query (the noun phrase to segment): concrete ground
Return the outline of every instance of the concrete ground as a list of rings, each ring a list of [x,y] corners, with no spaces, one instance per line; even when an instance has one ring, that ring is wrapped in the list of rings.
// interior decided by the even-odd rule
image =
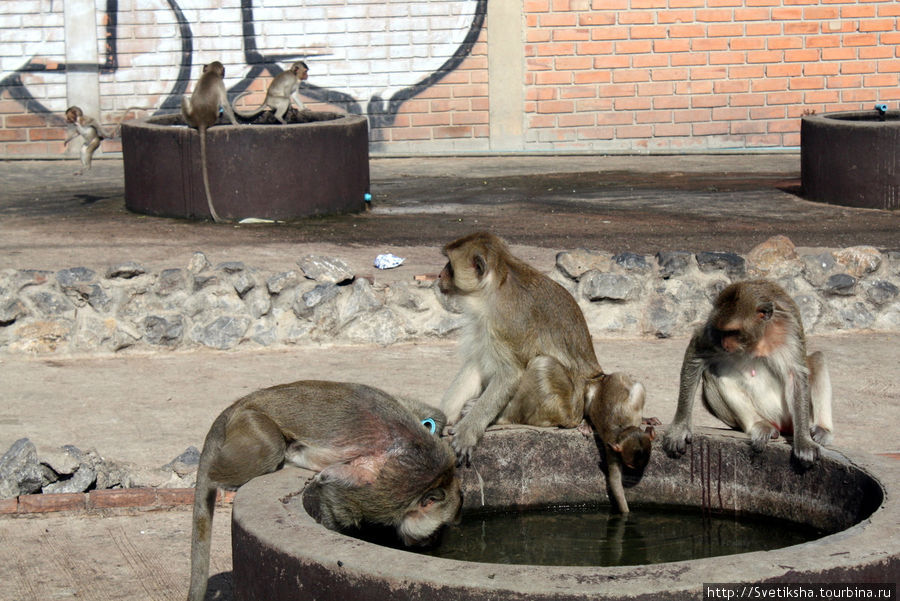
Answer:
[[[82,266],[97,268],[128,259],[153,267],[184,267],[194,250],[205,251],[213,263],[238,259],[252,265],[292,268],[307,251],[341,256],[364,273],[377,253],[389,251],[409,258],[402,268],[374,275],[387,279],[437,272],[441,266],[440,245],[475,228],[487,228],[511,240],[515,253],[548,270],[556,252],[581,246],[648,253],[666,249],[746,251],[776,232],[790,236],[799,246],[828,247],[871,244],[883,249],[899,248],[900,214],[816,205],[794,196],[800,165],[796,155],[707,157],[535,157],[447,159],[377,159],[372,162],[374,209],[366,214],[275,226],[224,226],[134,215],[124,210],[121,162],[99,161],[93,173],[82,179],[68,177],[74,162],[0,162],[0,267],[50,269]],[[41,447],[67,444],[96,449],[105,457],[151,467],[164,465],[190,445],[200,446],[212,418],[233,399],[260,387],[303,378],[353,380],[436,403],[458,367],[454,341],[380,347],[356,346],[245,352],[206,351],[86,357],[40,357],[0,356],[0,452],[25,435]],[[63,599],[183,599],[187,586],[190,512],[184,508],[168,510],[118,510],[0,517],[0,601]],[[900,334],[858,333],[813,337],[809,347],[827,352],[834,386],[835,447],[883,454],[900,452],[896,435],[900,412]],[[686,340],[595,340],[604,369],[629,371],[645,383],[648,392],[646,413],[668,422],[674,413],[678,373]],[[219,509],[215,525],[210,598],[231,599],[229,509]],[[698,405],[695,425],[721,427]]]

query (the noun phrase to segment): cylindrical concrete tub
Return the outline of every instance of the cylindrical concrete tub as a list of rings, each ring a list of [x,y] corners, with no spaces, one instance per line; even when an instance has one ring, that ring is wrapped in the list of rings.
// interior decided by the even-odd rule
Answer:
[[[231,221],[252,218],[275,220],[292,220],[310,216],[362,211],[369,187],[368,137],[367,120],[364,116],[330,113],[308,113],[315,121],[282,125],[217,125],[207,130],[208,167],[213,204],[220,218]],[[201,170],[199,136],[197,130],[184,126],[180,114],[123,122],[122,133],[126,205],[131,211],[158,216],[210,219]]]
[[[803,195],[810,200],[853,207],[884,209],[900,209],[900,111],[886,111],[883,121],[875,110],[863,112],[846,112],[804,116],[801,121],[801,172]]]
[[[304,507],[303,488],[313,473],[290,468],[253,480],[238,491],[233,508],[233,577],[235,598],[244,601],[334,600],[363,599],[370,601],[438,600],[443,601],[551,600],[596,601],[626,599],[666,600],[702,598],[701,583],[752,582],[893,582],[900,571],[900,544],[897,487],[900,482],[900,462],[872,456],[848,456],[829,450],[812,469],[800,473],[791,466],[789,444],[774,441],[763,454],[753,454],[744,436],[728,433],[712,436],[697,431],[685,457],[670,459],[657,447],[641,481],[625,490],[631,504],[650,503],[694,507],[699,511],[759,514],[811,525],[834,534],[800,545],[775,550],[642,566],[612,567],[560,567],[477,563],[437,558],[383,547],[327,530],[315,522]],[[525,507],[552,504],[608,503],[598,443],[573,430],[513,428],[489,431],[477,448],[472,467],[461,469],[466,507]]]

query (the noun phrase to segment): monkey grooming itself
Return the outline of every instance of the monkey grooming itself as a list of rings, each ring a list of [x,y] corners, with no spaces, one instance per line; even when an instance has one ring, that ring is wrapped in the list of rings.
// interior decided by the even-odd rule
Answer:
[[[244,119],[252,119],[264,111],[267,105],[273,109],[275,118],[283,124],[287,124],[284,117],[290,107],[292,98],[302,111],[305,107],[299,94],[299,89],[301,81],[308,79],[308,68],[305,62],[299,61],[293,63],[289,69],[277,75],[269,85],[263,104],[252,112],[243,113],[234,108],[234,112]],[[235,106],[241,97],[250,92],[244,91],[234,101]]]
[[[181,110],[183,118],[188,125],[197,129],[200,139],[201,163],[202,173],[205,191],[211,216],[216,223],[221,221],[214,207],[209,184],[207,153],[207,129],[216,123],[220,109],[224,110],[232,125],[238,125],[231,106],[228,101],[224,81],[225,69],[221,62],[215,61],[204,66],[200,77],[190,98],[182,96]]]
[[[629,513],[622,482],[622,465],[637,471],[643,471],[649,460],[655,433],[653,427],[641,430],[645,391],[643,385],[634,382],[625,374],[615,373],[598,377],[589,384],[585,412],[589,421],[602,439],[607,463],[607,488],[612,501],[621,513]]]
[[[466,320],[461,340],[462,367],[443,397],[441,406],[451,424],[452,443],[461,464],[469,462],[475,447],[490,424],[524,424],[538,426],[576,427],[583,421],[588,381],[602,374],[584,316],[573,297],[560,285],[512,255],[500,238],[486,232],[477,232],[445,245],[443,251],[448,260],[438,279],[439,291],[459,299]],[[611,386],[621,385],[624,381],[616,379]]]
[[[808,467],[819,457],[821,445],[827,444],[832,440],[831,383],[824,356],[820,351],[807,356],[805,337],[799,310],[792,298],[776,283],[765,280],[753,280],[731,284],[718,295],[706,323],[696,331],[686,350],[681,371],[678,404],[673,421],[662,442],[666,452],[673,457],[683,454],[691,440],[691,416],[696,389],[702,385],[702,401],[709,411],[729,426],[747,433],[754,451],[762,451],[770,439],[777,438],[780,433],[793,434],[793,455],[802,467]]]
[[[444,524],[456,519],[461,503],[460,485],[455,472],[455,458],[449,446],[431,432],[440,432],[447,420],[439,410],[408,400],[397,399],[377,389],[357,384],[321,381],[300,381],[256,391],[234,402],[216,418],[205,440],[198,468],[192,525],[190,601],[202,601],[207,587],[211,533],[217,487],[237,487],[258,476],[274,471],[287,462],[319,473],[311,484],[320,499],[320,522],[328,528],[337,529],[369,523],[394,527],[406,545],[424,542]]]
[[[91,117],[85,116],[81,108],[73,105],[65,111],[65,119],[67,123],[74,125],[76,131],[66,138],[64,144],[66,145],[78,135],[84,140],[80,150],[82,169],[73,174],[80,175],[92,168],[92,157],[103,139],[107,137],[103,132],[98,122]]]

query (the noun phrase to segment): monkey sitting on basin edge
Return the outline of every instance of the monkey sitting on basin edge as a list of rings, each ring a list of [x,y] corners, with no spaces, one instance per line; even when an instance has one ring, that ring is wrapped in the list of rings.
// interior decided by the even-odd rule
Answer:
[[[437,281],[440,292],[458,299],[466,319],[460,343],[464,364],[444,395],[441,406],[451,424],[450,432],[460,463],[468,463],[486,428],[493,423],[575,428],[586,416],[603,440],[608,464],[608,489],[619,511],[628,512],[621,479],[622,464],[641,472],[649,460],[653,429],[641,430],[641,422],[659,424],[657,419],[641,420],[645,396],[644,387],[624,373],[605,374],[599,365],[584,315],[573,297],[560,285],[511,254],[504,241],[489,232],[477,232],[448,243],[443,250],[448,261]]]
[[[238,487],[253,478],[276,470],[286,463],[319,472],[311,484],[320,499],[320,523],[331,529],[354,527],[366,522],[394,527],[406,545],[424,543],[443,525],[456,519],[461,505],[460,485],[455,470],[455,456],[447,444],[432,432],[440,433],[447,420],[441,411],[410,400],[397,399],[380,390],[365,385],[323,381],[300,381],[259,390],[234,402],[216,418],[205,440],[198,468],[192,525],[190,601],[203,601],[208,579],[211,530],[217,487]]]

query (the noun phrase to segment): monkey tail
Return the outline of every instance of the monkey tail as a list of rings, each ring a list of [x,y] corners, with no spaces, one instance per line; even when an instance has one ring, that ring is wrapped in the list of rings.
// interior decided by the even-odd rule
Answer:
[[[233,112],[240,117],[244,119],[252,119],[265,110],[266,106],[265,103],[252,112],[244,113],[238,110],[237,105],[238,101],[243,97],[250,94],[251,90],[245,90],[235,97],[231,104]]]
[[[207,153],[206,143],[207,133],[206,129],[198,130],[200,136],[201,152],[201,167],[204,187],[210,213],[215,223],[220,223],[221,221],[214,207],[209,184]]]
[[[217,487],[209,475],[210,468],[218,449],[213,447],[211,441],[215,439],[221,441],[224,436],[225,420],[221,415],[213,425],[204,445],[198,467],[193,510],[191,548],[191,565],[188,601],[203,601],[208,584],[212,528],[217,492]]]

